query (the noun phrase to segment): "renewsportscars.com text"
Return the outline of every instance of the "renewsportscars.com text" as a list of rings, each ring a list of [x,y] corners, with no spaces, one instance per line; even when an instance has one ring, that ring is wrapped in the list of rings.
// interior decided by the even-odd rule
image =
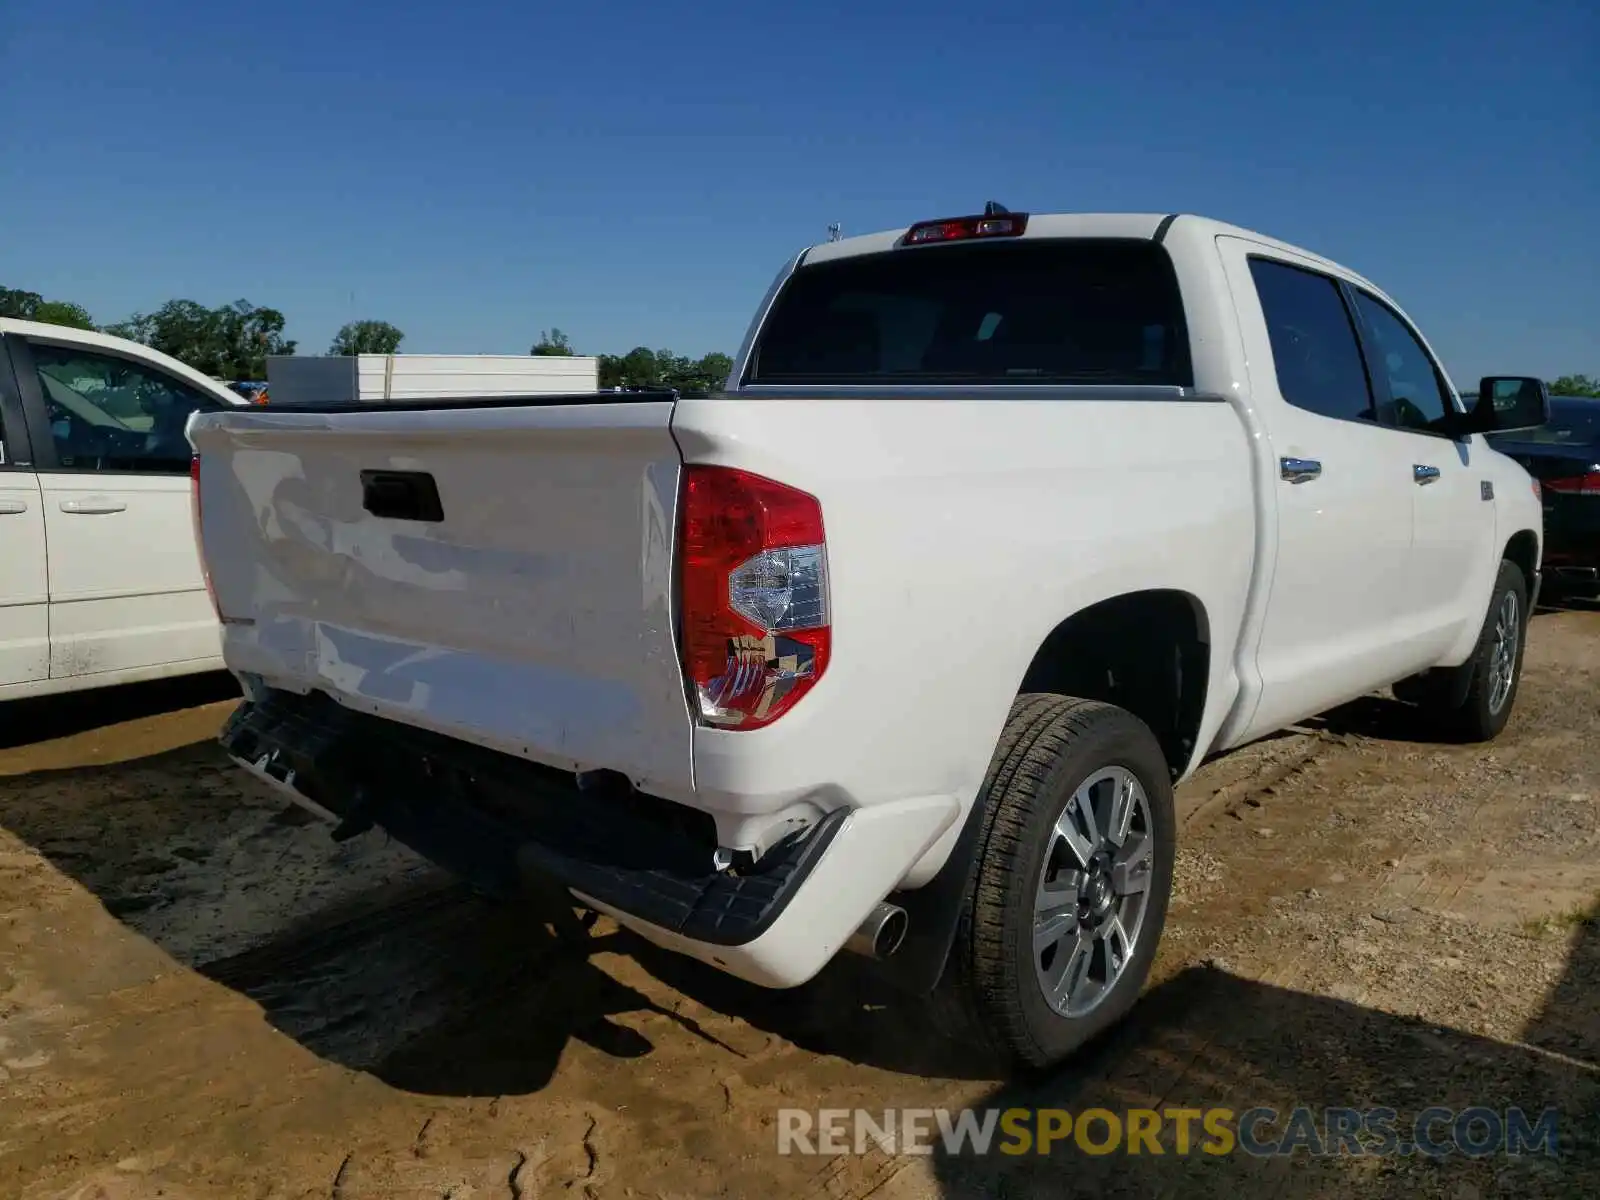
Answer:
[[[1298,1107],[1283,1113],[1266,1106],[1239,1111],[1223,1108],[1104,1109],[1007,1108],[999,1109],[778,1110],[776,1128],[778,1154],[838,1155],[871,1153],[971,1155],[1070,1152],[1089,1154],[1252,1156],[1331,1155],[1382,1156],[1422,1154],[1429,1157],[1557,1154],[1558,1112],[1548,1108],[1532,1115],[1520,1108],[1462,1108],[1426,1107],[1408,1121],[1391,1108]]]

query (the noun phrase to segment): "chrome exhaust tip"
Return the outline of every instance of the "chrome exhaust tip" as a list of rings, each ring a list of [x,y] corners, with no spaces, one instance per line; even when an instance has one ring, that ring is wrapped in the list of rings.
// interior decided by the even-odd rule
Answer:
[[[861,956],[880,960],[888,958],[900,948],[908,928],[909,918],[904,908],[884,902],[878,904],[846,942],[844,949]]]

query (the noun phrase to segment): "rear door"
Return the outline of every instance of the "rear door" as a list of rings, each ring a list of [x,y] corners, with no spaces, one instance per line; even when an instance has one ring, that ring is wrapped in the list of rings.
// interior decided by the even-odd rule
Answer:
[[[8,687],[38,682],[48,678],[49,656],[45,529],[39,483],[33,468],[29,433],[3,339],[0,339],[0,697]]]
[[[1402,469],[1410,476],[1413,519],[1412,548],[1399,594],[1399,634],[1403,652],[1426,666],[1448,651],[1469,624],[1475,626],[1483,620],[1482,602],[1488,575],[1498,560],[1492,484],[1482,461],[1490,451],[1481,438],[1453,438],[1442,431],[1448,413],[1455,412],[1455,402],[1442,370],[1408,321],[1384,300],[1356,286],[1350,290],[1382,416],[1409,457]]]
[[[1247,740],[1343,702],[1401,673],[1392,664],[1400,608],[1395,581],[1406,577],[1412,534],[1412,496],[1407,447],[1394,431],[1380,424],[1354,321],[1341,282],[1313,261],[1244,238],[1218,239],[1245,342],[1251,389],[1272,442],[1277,477],[1271,483],[1276,505],[1276,559],[1266,613],[1256,652],[1263,691],[1255,714],[1236,741]]]
[[[183,430],[190,413],[223,405],[148,362],[63,338],[11,338],[12,358],[24,403],[33,406],[47,435],[36,449],[49,560],[50,678],[68,678],[216,659],[220,653],[219,630],[206,593],[193,533],[189,475],[191,453]]]

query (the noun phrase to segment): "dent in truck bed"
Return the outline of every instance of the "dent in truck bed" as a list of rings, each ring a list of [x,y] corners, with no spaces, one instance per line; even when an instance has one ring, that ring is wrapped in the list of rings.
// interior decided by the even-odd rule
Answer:
[[[263,771],[358,831],[376,825],[422,856],[493,895],[512,895],[531,883],[555,882],[681,936],[717,945],[741,945],[756,939],[778,918],[849,815],[843,807],[777,846],[742,875],[712,869],[715,837],[710,815],[650,796],[580,790],[571,775],[344,707],[320,692],[304,696],[273,690],[264,699],[242,703],[218,739],[230,755]]]

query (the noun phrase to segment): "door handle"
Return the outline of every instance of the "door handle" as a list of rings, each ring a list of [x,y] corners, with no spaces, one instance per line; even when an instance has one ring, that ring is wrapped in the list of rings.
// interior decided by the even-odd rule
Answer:
[[[18,500],[8,499],[0,501],[0,515],[16,515],[24,513],[29,509],[26,500]]]
[[[126,503],[105,497],[93,497],[83,500],[65,500],[60,503],[61,510],[66,513],[78,515],[105,515],[125,511]]]
[[[1417,464],[1413,466],[1413,480],[1419,485],[1425,485],[1436,481],[1440,476],[1440,469],[1434,466]]]
[[[1320,477],[1322,470],[1321,461],[1283,456],[1280,460],[1280,474],[1282,479],[1294,484],[1298,484],[1314,480]]]

